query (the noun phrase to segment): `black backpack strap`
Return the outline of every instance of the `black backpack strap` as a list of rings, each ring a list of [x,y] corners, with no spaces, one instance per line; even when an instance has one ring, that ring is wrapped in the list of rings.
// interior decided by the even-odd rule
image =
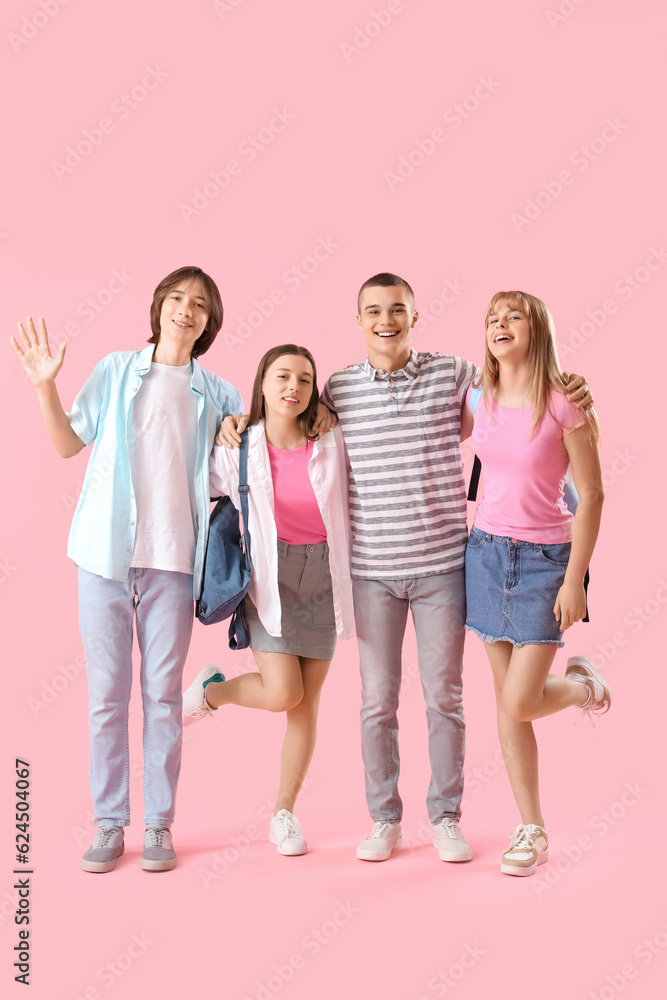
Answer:
[[[468,493],[467,497],[468,501],[475,501],[477,497],[477,493],[481,469],[481,461],[475,453],[473,466],[471,474]]]
[[[252,565],[250,547],[250,535],[248,525],[249,518],[248,501],[249,488],[248,481],[247,465],[248,453],[248,432],[247,429],[242,432],[241,437],[242,438],[239,456],[239,489],[243,527],[243,545],[248,572],[252,573]]]

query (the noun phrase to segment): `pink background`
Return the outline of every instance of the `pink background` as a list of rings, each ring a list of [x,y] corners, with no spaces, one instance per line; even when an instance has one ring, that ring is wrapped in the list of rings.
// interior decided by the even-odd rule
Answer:
[[[0,577],[4,609],[5,723],[2,728],[0,979],[14,994],[13,791],[15,755],[32,761],[33,998],[221,995],[227,998],[374,996],[397,1000],[527,997],[656,997],[667,968],[662,848],[664,767],[656,736],[661,731],[667,575],[658,527],[644,531],[663,480],[661,382],[634,388],[665,365],[661,281],[667,235],[663,206],[665,6],[657,0],[550,0],[460,4],[343,0],[334,5],[253,0],[189,4],[15,0],[2,9],[5,197],[0,220],[5,334],[27,313],[44,314],[54,339],[67,332],[69,345],[58,387],[67,406],[99,357],[145,344],[152,290],[166,272],[195,263],[217,278],[226,307],[226,325],[204,362],[248,394],[256,363],[268,345],[294,340],[313,349],[322,377],[364,355],[354,307],[359,284],[377,270],[397,271],[413,283],[421,313],[414,346],[481,359],[483,310],[493,291],[517,286],[543,297],[555,316],[563,366],[590,378],[601,417],[607,504],[592,571],[591,624],[574,626],[557,666],[572,652],[595,654],[614,688],[614,707],[593,729],[573,712],[538,723],[545,812],[553,844],[552,862],[529,880],[501,877],[497,861],[517,817],[499,757],[491,680],[481,643],[468,637],[464,674],[468,735],[463,827],[477,854],[469,865],[442,864],[429,844],[424,801],[428,776],[426,730],[412,630],[406,636],[401,714],[405,848],[386,865],[361,864],[353,852],[368,829],[358,737],[359,682],[355,641],[340,643],[324,693],[318,749],[298,810],[311,847],[304,859],[281,858],[263,839],[276,782],[283,718],[231,708],[187,733],[175,831],[180,864],[171,874],[152,876],[139,870],[142,831],[140,705],[136,690],[132,714],[132,817],[125,857],[112,875],[99,879],[79,871],[79,857],[90,841],[85,680],[77,624],[75,571],[64,554],[71,515],[88,455],[61,462],[46,437],[34,393],[6,344],[1,393],[6,446]],[[218,658],[227,672],[246,669],[248,655],[225,653],[224,631],[196,626],[186,676]]]

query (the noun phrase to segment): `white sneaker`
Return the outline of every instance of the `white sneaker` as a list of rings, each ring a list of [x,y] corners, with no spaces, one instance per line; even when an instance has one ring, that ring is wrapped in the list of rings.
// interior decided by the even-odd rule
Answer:
[[[518,876],[531,876],[536,870],[537,866],[547,862],[549,858],[548,843],[548,837],[545,830],[540,826],[535,824],[519,825],[511,834],[511,842],[509,848],[502,854],[500,869],[502,873]]]
[[[565,677],[570,680],[578,681],[586,686],[589,692],[587,700],[580,706],[583,712],[591,717],[604,714],[609,710],[611,703],[611,691],[609,685],[601,676],[588,658],[581,656],[577,656],[568,658]]]
[[[182,721],[184,728],[210,715],[217,709],[212,709],[205,700],[205,688],[208,683],[215,683],[224,681],[226,677],[220,672],[217,664],[212,663],[203,668],[183,694],[183,714]]]
[[[357,859],[371,861],[383,861],[389,859],[393,851],[402,846],[402,837],[401,826],[399,822],[394,823],[378,820],[369,836],[359,844],[356,850]]]
[[[82,857],[81,866],[84,871],[99,873],[111,871],[115,868],[117,859],[124,853],[124,835],[122,827],[110,825],[100,827],[97,831],[91,846]]]
[[[458,821],[446,816],[441,822],[433,826],[433,844],[438,851],[440,860],[450,862],[463,862],[472,860],[473,856],[472,848],[465,839],[460,829]]]
[[[272,817],[269,829],[269,842],[277,846],[278,854],[289,856],[304,855],[307,851],[307,845],[301,825],[294,815],[286,809],[282,809]]]

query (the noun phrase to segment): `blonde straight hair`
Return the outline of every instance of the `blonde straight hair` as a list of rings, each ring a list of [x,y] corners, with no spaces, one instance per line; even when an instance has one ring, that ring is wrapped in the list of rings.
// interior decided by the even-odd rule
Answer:
[[[530,293],[515,290],[497,292],[492,298],[485,315],[485,333],[488,328],[489,319],[501,300],[506,301],[509,307],[520,309],[527,319],[530,330],[530,341],[528,355],[529,383],[530,400],[533,407],[533,417],[531,436],[535,433],[548,406],[549,390],[562,391],[565,384],[558,360],[553,319],[544,302]],[[476,382],[482,385],[485,405],[488,411],[489,392],[499,381],[499,363],[490,350],[485,335],[485,357],[481,379]],[[599,425],[594,410],[584,411],[589,424],[590,432],[596,442],[599,437]]]

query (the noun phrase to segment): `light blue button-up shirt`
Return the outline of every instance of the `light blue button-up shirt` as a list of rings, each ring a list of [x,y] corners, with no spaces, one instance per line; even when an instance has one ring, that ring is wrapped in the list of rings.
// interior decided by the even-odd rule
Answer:
[[[73,430],[86,445],[94,442],[82,489],[74,515],[68,543],[68,555],[83,569],[108,579],[126,581],[129,572],[135,542],[137,515],[130,459],[135,430],[132,418],[134,398],[141,388],[143,376],[149,372],[155,344],[140,351],[111,353],[99,362],[77,396],[68,417]],[[228,415],[243,413],[241,397],[237,389],[220,377],[202,368],[193,357],[190,387],[197,398],[197,441],[195,475],[195,491],[197,515],[195,555],[193,571],[193,597],[199,597],[209,519],[209,458],[221,420]],[[156,489],[164,488],[164,483],[158,480],[155,485]]]

